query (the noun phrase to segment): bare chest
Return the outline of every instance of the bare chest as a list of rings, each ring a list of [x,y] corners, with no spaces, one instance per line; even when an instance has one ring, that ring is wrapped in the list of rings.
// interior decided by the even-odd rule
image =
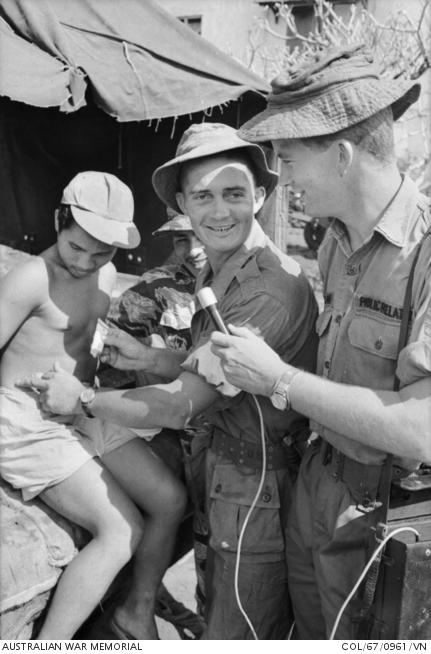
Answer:
[[[88,331],[94,330],[97,318],[105,316],[109,306],[109,296],[99,288],[95,282],[82,284],[74,283],[51,284],[46,300],[34,315],[35,319],[40,319],[48,327],[55,330],[81,334]]]

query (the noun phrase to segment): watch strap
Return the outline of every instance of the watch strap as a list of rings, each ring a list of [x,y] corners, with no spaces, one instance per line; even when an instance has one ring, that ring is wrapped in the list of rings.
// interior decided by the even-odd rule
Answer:
[[[279,378],[274,386],[273,391],[271,397],[275,394],[277,394],[284,397],[286,405],[284,410],[291,410],[290,390],[293,379],[303,370],[295,369],[292,373],[287,371],[282,374]]]

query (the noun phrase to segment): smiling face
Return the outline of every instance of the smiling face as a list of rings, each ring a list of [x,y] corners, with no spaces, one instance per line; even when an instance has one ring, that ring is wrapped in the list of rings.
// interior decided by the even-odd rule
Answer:
[[[336,215],[337,205],[337,187],[333,183],[339,179],[337,170],[338,156],[338,147],[335,142],[326,149],[307,146],[299,140],[274,140],[273,145],[275,152],[281,161],[281,169],[279,181],[279,185],[290,185],[292,192],[301,194],[301,199],[305,213],[312,217],[319,218],[326,218]]]
[[[192,273],[196,274],[204,265],[207,259],[204,247],[193,231],[189,230],[172,231],[173,248],[176,256],[182,264],[186,265]]]
[[[265,188],[256,187],[252,173],[246,162],[233,159],[222,154],[190,162],[182,171],[181,184],[182,192],[177,194],[177,201],[183,212],[189,216],[195,233],[204,246],[209,257],[213,260],[223,260],[242,245],[250,233],[255,215],[265,200]]]
[[[91,236],[74,221],[70,226],[59,232],[57,240],[57,250],[61,263],[67,270],[72,277],[79,279],[89,276],[95,272],[112,259],[116,252],[117,248],[113,246],[103,243]]]

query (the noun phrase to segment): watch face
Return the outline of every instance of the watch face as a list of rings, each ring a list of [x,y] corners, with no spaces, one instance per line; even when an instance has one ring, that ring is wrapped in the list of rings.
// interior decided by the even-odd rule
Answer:
[[[280,393],[279,391],[275,391],[271,397],[271,401],[274,407],[280,410],[284,410],[286,408],[287,404],[287,399],[284,393]]]

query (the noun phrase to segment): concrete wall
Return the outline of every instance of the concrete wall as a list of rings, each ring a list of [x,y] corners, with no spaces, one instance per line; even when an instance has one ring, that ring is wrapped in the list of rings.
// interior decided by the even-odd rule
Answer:
[[[286,29],[284,20],[278,20],[270,8],[258,5],[254,0],[158,0],[161,6],[176,16],[202,16],[202,28],[201,35],[209,40],[224,51],[252,68],[256,72],[269,80],[276,75],[280,68],[285,42],[284,37]],[[307,34],[314,24],[312,13],[310,15],[298,14],[296,20],[300,33]],[[337,4],[336,9],[337,13],[342,16],[347,16],[350,9],[350,2]],[[265,32],[260,28],[260,21],[266,20],[270,29],[273,34]]]
[[[202,36],[209,40],[225,52],[248,64],[247,48],[248,32],[256,17],[260,15],[262,11],[252,0],[159,0],[160,5],[176,16],[202,16]]]

